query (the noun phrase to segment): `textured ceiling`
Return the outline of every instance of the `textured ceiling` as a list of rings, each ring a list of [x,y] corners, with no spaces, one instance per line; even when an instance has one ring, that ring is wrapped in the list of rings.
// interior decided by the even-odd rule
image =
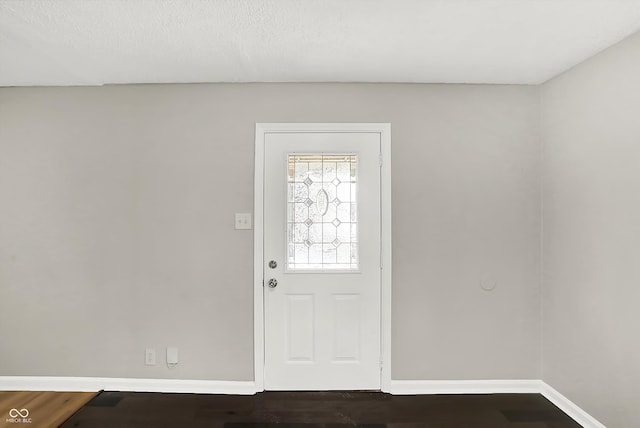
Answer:
[[[221,82],[323,82],[332,81],[391,82],[502,83],[537,84],[545,81],[640,29],[640,0],[199,0],[0,0],[0,86],[61,85],[94,85],[118,83]]]

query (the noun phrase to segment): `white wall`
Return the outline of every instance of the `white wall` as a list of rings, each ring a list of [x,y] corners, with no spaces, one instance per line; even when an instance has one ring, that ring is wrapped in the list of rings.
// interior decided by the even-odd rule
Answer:
[[[543,85],[542,97],[544,156],[544,287],[543,291],[544,325],[543,379],[610,428],[640,427],[640,389],[640,228],[640,33]]]
[[[252,380],[252,233],[233,230],[233,213],[252,211],[254,126],[256,122],[392,122],[393,248],[394,253],[392,374],[395,379],[501,379],[540,378],[539,244],[540,240],[540,174],[538,89],[534,87],[512,86],[352,84],[198,84],[57,88],[0,88],[0,375],[96,376],[233,380]],[[176,369],[143,366],[144,347],[179,346],[181,363]],[[480,289],[480,279],[497,284],[493,292]]]

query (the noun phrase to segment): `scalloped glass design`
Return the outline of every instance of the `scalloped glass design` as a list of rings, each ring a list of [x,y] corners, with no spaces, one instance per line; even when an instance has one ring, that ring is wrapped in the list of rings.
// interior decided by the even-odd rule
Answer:
[[[357,194],[357,154],[320,154],[288,154],[287,237],[287,270],[295,272],[314,271],[358,271]]]

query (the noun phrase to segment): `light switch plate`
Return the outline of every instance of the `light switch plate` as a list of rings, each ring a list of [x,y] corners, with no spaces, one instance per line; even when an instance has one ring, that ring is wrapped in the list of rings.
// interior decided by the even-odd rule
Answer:
[[[252,227],[252,221],[251,214],[249,213],[236,213],[235,216],[235,229],[240,230],[245,229],[243,230],[251,229]]]

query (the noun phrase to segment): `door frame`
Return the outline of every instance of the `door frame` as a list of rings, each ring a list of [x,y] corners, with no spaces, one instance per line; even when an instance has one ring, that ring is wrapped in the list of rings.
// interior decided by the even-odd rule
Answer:
[[[256,123],[255,138],[254,233],[254,379],[257,392],[264,391],[265,338],[264,323],[264,287],[263,283],[264,243],[264,187],[265,135],[269,133],[313,133],[317,132],[362,133],[379,133],[381,144],[381,196],[380,200],[381,206],[381,313],[381,372],[381,391],[390,393],[391,385],[391,283],[392,279],[391,232],[391,123]]]

